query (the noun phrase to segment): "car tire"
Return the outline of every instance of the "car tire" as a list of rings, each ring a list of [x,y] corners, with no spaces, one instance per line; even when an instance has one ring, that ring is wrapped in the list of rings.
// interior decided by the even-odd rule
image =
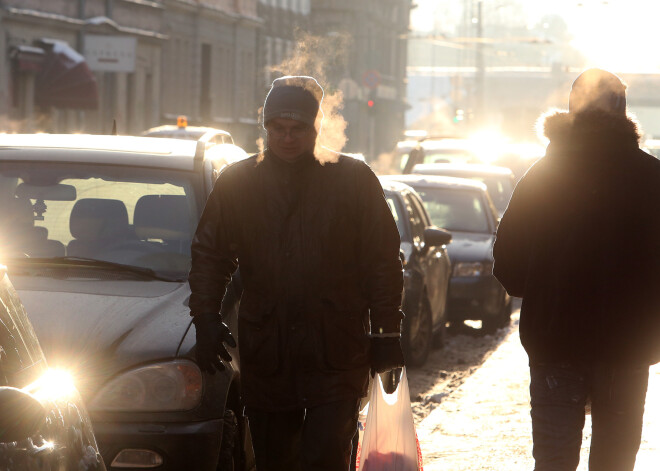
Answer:
[[[505,302],[502,307],[502,311],[500,317],[500,328],[504,328],[509,326],[511,321],[512,308],[512,304],[511,302],[507,303]]]
[[[446,343],[446,338],[448,334],[448,328],[446,322],[442,321],[442,324],[434,334],[433,337],[433,349],[443,349]]]
[[[238,421],[234,412],[230,409],[226,409],[223,419],[223,426],[222,437],[217,469],[219,471],[237,471],[241,469],[241,437],[239,431]]]
[[[426,362],[433,344],[432,317],[428,301],[423,297],[416,312],[411,313],[404,320],[402,344],[405,361],[406,365],[412,367],[421,366]]]
[[[506,327],[510,324],[511,312],[511,307],[510,303],[503,302],[503,304],[496,316],[487,318],[482,320],[482,330],[487,334],[491,334],[497,331],[498,329]]]

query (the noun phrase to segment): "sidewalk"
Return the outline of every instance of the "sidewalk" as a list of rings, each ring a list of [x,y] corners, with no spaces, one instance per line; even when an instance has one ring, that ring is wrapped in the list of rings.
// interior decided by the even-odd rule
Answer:
[[[531,424],[529,413],[529,373],[526,354],[520,343],[518,333],[518,316],[515,315],[509,335],[498,348],[485,362],[452,396],[447,398],[418,426],[417,431],[423,456],[425,471],[469,471],[482,470],[505,471],[532,471],[534,466],[532,455]],[[652,367],[647,396],[644,431],[635,471],[657,471],[660,466],[660,364]],[[591,433],[591,417],[587,415],[579,471],[586,471]]]

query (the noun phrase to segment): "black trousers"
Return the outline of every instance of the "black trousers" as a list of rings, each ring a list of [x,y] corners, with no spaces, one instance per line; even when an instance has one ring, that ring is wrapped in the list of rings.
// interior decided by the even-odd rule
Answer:
[[[256,463],[257,471],[348,471],[349,467],[353,437],[356,433],[360,399],[349,399],[309,408],[275,412],[246,407],[245,413],[248,418]]]
[[[535,471],[575,471],[578,465],[585,417],[585,404],[589,397],[591,401],[592,434],[588,469],[592,471],[632,471],[641,441],[644,408],[648,382],[649,366],[598,364],[545,364],[531,367],[531,411],[533,435],[533,453],[535,460]]]

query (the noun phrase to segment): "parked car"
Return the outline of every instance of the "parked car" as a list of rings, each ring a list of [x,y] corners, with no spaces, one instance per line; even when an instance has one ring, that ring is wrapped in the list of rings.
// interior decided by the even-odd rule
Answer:
[[[410,186],[381,177],[385,197],[394,217],[400,234],[402,258],[404,269],[404,291],[402,307],[405,316],[402,332],[402,344],[407,365],[418,366],[424,364],[434,343],[437,347],[443,344],[447,319],[446,315],[447,295],[451,273],[451,265],[446,246],[451,240],[452,235],[448,232],[433,226],[420,198]]]
[[[142,137],[149,137],[170,138],[201,141],[210,145],[221,144],[234,144],[233,138],[229,132],[224,130],[210,127],[196,126],[189,126],[186,116],[179,116],[177,120],[177,125],[163,125],[151,128],[142,133]]]
[[[80,382],[80,391],[87,403],[102,455],[110,468],[140,468],[214,470],[250,469],[253,462],[248,432],[239,399],[240,368],[237,352],[225,371],[214,375],[202,374],[194,360],[195,335],[187,305],[190,293],[186,277],[190,267],[190,242],[214,180],[228,162],[220,156],[207,157],[204,142],[124,136],[41,135],[5,135],[0,143],[0,215],[6,262],[14,283],[27,308],[51,365],[67,364]],[[238,295],[231,286],[221,309],[226,321],[235,333]]]
[[[472,180],[447,177],[408,174],[388,177],[386,178],[405,183],[415,189],[420,196],[433,224],[452,232],[453,241],[448,247],[449,256],[452,262],[452,271],[448,299],[448,318],[450,323],[461,322],[465,320],[481,320],[484,332],[491,332],[510,323],[511,299],[499,282],[492,274],[493,257],[492,252],[495,231],[497,226],[498,214],[487,192],[486,185]]]
[[[424,136],[416,139],[408,139],[398,142],[394,151],[391,166],[394,173],[409,174],[415,165],[426,163],[477,163],[481,162],[473,141],[469,139],[460,137]]]
[[[27,314],[7,275],[6,266],[0,266],[0,469],[11,471],[37,470],[88,471],[106,469],[100,454],[84,402],[67,372],[49,368]]]
[[[516,179],[512,171],[508,168],[493,165],[471,164],[446,164],[438,163],[436,164],[419,164],[414,166],[412,170],[412,174],[434,175],[438,175],[462,178],[467,178],[479,181],[485,184],[490,197],[498,212],[498,217],[501,217],[506,209],[516,183]]]

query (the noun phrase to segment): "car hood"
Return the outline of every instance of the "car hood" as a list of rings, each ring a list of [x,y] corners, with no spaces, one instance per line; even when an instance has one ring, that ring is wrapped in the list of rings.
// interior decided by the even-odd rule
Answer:
[[[452,239],[451,243],[447,245],[447,249],[450,259],[454,264],[458,262],[492,261],[492,248],[494,241],[494,235],[489,234],[452,231]]]
[[[66,362],[68,366],[94,363],[93,368],[101,368],[94,374],[109,375],[135,364],[176,356],[178,348],[191,323],[187,305],[190,292],[186,282],[145,281],[69,280],[24,276],[16,276],[11,278],[27,311],[50,365]]]

